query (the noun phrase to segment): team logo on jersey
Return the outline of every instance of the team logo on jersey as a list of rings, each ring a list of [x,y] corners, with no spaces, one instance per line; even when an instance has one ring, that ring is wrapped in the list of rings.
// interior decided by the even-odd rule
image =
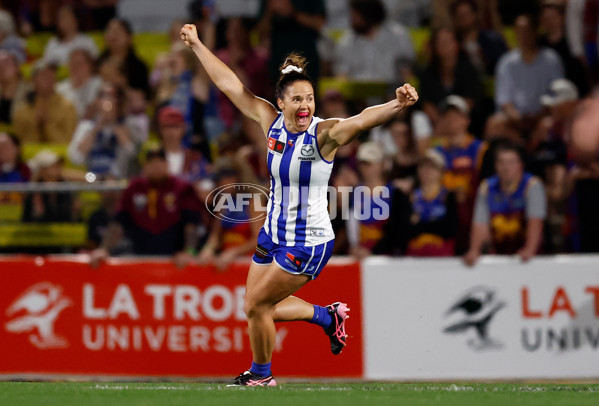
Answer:
[[[167,210],[172,212],[176,210],[177,209],[176,204],[176,198],[174,194],[172,193],[167,193],[164,197],[164,203]]]
[[[285,147],[284,143],[275,139],[276,138],[269,137],[268,142],[268,149],[274,153],[281,154],[283,153]]]
[[[321,228],[310,229],[310,235],[316,237],[321,237],[325,236],[325,230]]]
[[[140,193],[133,195],[133,204],[136,210],[140,211],[145,209],[146,205],[147,205],[148,199],[146,195],[144,194],[138,194]]]
[[[303,145],[300,151],[302,156],[298,156],[298,160],[311,161],[315,160],[314,154],[315,150],[314,146],[310,144],[307,144]]]
[[[310,156],[314,154],[314,146],[310,144],[305,144],[307,145],[303,145],[301,149],[301,154],[304,156]]]

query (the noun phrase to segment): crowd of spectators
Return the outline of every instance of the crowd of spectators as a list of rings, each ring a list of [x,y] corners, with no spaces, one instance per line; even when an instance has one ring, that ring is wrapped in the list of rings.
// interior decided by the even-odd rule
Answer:
[[[599,252],[596,231],[599,226],[599,164],[597,151],[573,154],[570,142],[574,130],[593,126],[597,111],[599,6],[592,0],[533,0],[505,26],[497,1],[457,0],[431,0],[430,34],[424,46],[417,48],[409,29],[390,17],[382,0],[347,0],[348,28],[334,39],[326,31],[326,0],[262,0],[257,16],[220,19],[216,8],[193,1],[194,17],[202,39],[255,94],[273,101],[273,84],[284,56],[295,49],[309,59],[309,72],[316,85],[321,78],[334,77],[337,83],[385,84],[380,96],[349,94],[342,88],[317,88],[317,116],[347,118],[366,106],[394,95],[393,90],[407,80],[417,86],[421,100],[414,108],[339,150],[330,184],[338,188],[361,186],[375,192],[350,199],[354,215],[347,219],[334,218],[335,255],[460,256],[473,265],[482,253],[517,254],[525,261],[540,253]],[[116,15],[116,0],[72,2],[68,0],[23,1],[14,7],[0,1],[0,182],[61,182],[67,180],[129,180],[129,186],[122,193],[102,192],[98,210],[85,216],[75,195],[62,192],[0,195],[0,204],[22,203],[24,222],[86,221],[88,225],[88,247],[95,261],[112,254],[171,255],[182,265],[194,260],[224,269],[234,258],[252,255],[258,223],[238,221],[255,217],[254,208],[219,218],[208,215],[207,196],[216,188],[243,181],[269,187],[265,140],[260,128],[244,117],[212,85],[194,55],[177,40],[182,21],[173,22],[169,50],[150,62],[139,57],[130,23]],[[28,54],[25,38],[40,32],[51,33],[40,58]],[[21,149],[26,143],[43,145],[31,160],[24,163]],[[43,146],[64,145],[65,157]],[[103,42],[94,41],[88,31],[103,32]],[[389,208],[386,219],[376,215],[383,204]]]

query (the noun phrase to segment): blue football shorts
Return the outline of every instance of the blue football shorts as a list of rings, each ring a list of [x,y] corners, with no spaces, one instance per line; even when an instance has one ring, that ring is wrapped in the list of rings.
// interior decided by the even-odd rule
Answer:
[[[299,275],[303,274],[315,279],[331,257],[334,244],[334,240],[315,246],[287,246],[275,244],[262,227],[258,237],[256,249],[252,259],[254,263],[261,265],[268,265],[274,261],[280,268],[289,273]]]

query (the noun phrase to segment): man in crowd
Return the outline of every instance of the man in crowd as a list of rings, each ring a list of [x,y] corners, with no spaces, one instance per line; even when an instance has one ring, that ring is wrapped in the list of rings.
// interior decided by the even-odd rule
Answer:
[[[499,58],[507,51],[507,47],[500,33],[492,30],[485,30],[481,29],[481,22],[478,15],[478,5],[476,0],[457,0],[451,4],[450,9],[453,24],[456,30],[457,35],[463,50],[467,53],[472,63],[484,74],[493,75]]]
[[[209,176],[209,163],[202,152],[203,146],[199,140],[200,136],[192,136],[192,143],[189,148],[184,147],[183,141],[186,131],[186,126],[183,113],[175,107],[167,106],[160,109],[158,113],[158,119],[159,131],[168,164],[169,173],[180,178],[190,182],[197,182]]]
[[[567,140],[573,116],[579,104],[579,96],[576,86],[567,79],[558,79],[553,82],[549,93],[541,97],[541,102],[547,109],[547,113],[540,121],[528,145],[528,150],[532,153],[533,172],[544,179],[547,185],[547,179],[551,177],[548,172],[552,170],[553,165],[562,165],[565,172],[567,164]],[[564,184],[563,177],[558,183]]]
[[[79,205],[76,201],[76,196],[69,192],[57,191],[44,193],[35,193],[27,194],[24,200],[22,221],[27,222],[45,222],[49,223],[56,222],[67,222],[79,220]],[[67,177],[64,170],[64,158],[50,150],[46,149],[38,152],[28,163],[32,173],[31,182],[48,183],[53,183],[66,181]]]
[[[318,81],[320,74],[320,59],[317,50],[317,43],[320,32],[326,21],[325,0],[261,0],[260,6],[259,29],[263,41],[270,44],[270,60],[269,69],[272,83],[279,77],[279,65],[291,51],[299,52],[311,62],[307,67],[307,73],[312,80]]]
[[[455,251],[455,237],[458,225],[455,198],[454,193],[450,192],[442,185],[443,173],[445,166],[445,161],[442,155],[437,151],[430,148],[418,162],[418,178],[420,187],[412,192],[402,208],[405,212],[400,214],[404,221],[399,226],[404,237],[405,255],[410,256],[453,256]]]
[[[470,109],[466,100],[458,95],[451,95],[442,102],[440,108],[441,116],[438,130],[442,138],[441,143],[436,149],[445,159],[446,169],[444,175],[444,187],[455,193],[457,206],[459,228],[456,238],[456,253],[460,254],[466,251],[468,235],[471,222],[473,204],[480,173],[483,157],[487,149],[487,144],[475,138],[468,133]]]
[[[14,20],[10,13],[0,9],[0,50],[3,50],[16,53],[20,59],[24,60],[26,56],[25,45],[25,40],[19,38],[16,32]]]
[[[519,149],[511,144],[506,144],[496,148],[496,175],[483,181],[478,191],[470,241],[470,248],[464,257],[465,263],[471,266],[475,264],[482,252],[485,244],[490,243],[492,254],[517,254],[523,261],[527,261],[537,254],[541,243],[543,231],[543,224],[546,214],[546,200],[544,188],[541,181],[534,176],[524,171],[524,165]]]
[[[589,90],[589,86],[587,73],[581,60],[574,56],[568,43],[565,30],[565,0],[544,0],[542,5],[540,19],[541,30],[544,34],[540,40],[541,45],[552,49],[559,55],[563,65],[565,77],[574,83],[582,96],[586,95]]]
[[[579,105],[578,91],[575,84],[566,79],[558,79],[551,83],[551,92],[541,97],[541,102],[547,109],[547,113],[540,121],[529,144],[531,163],[531,172],[542,179],[547,193],[547,216],[543,252],[548,253],[565,252],[567,240],[565,230],[572,230],[571,217],[567,215],[568,209],[568,199],[570,192],[567,180],[568,167],[571,166],[569,161],[567,143],[573,116]]]
[[[404,74],[400,69],[412,63],[416,57],[409,33],[404,27],[397,23],[386,19],[385,9],[381,0],[351,0],[350,4],[351,28],[340,41],[335,57],[335,74],[358,80],[378,81],[390,83],[398,83],[404,80]]]
[[[168,166],[164,149],[150,149],[146,155],[143,176],[132,180],[128,188],[123,192],[114,222],[109,225],[106,236],[99,249],[93,251],[91,259],[92,265],[97,266],[100,260],[108,257],[110,248],[116,246],[119,236],[124,234],[128,236],[132,242],[134,255],[165,255],[174,256],[175,263],[181,267],[189,263],[195,254],[197,230],[201,205],[191,185],[168,174]]]
[[[529,127],[531,123],[534,125],[536,117],[541,110],[540,97],[546,94],[552,81],[563,77],[563,68],[558,54],[551,49],[539,47],[537,35],[537,24],[535,18],[529,15],[521,15],[516,19],[514,28],[518,47],[502,56],[499,61],[496,71],[495,92],[495,102],[498,109],[506,114],[514,122]]]
[[[44,143],[69,143],[77,124],[77,112],[73,104],[55,91],[56,77],[56,66],[40,59],[33,68],[33,77],[34,91],[16,108],[13,122],[15,135],[23,142]]]

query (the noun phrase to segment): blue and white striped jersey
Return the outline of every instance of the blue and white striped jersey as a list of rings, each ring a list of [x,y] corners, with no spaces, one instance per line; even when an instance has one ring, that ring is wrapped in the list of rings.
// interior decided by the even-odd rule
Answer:
[[[292,246],[317,246],[333,239],[334,235],[328,211],[327,189],[333,163],[323,159],[318,146],[316,134],[317,124],[323,120],[314,116],[307,131],[300,133],[291,133],[285,128],[283,115],[281,112],[268,131],[268,167],[271,178],[270,196],[267,208],[267,215],[263,228],[272,240],[279,245]]]

